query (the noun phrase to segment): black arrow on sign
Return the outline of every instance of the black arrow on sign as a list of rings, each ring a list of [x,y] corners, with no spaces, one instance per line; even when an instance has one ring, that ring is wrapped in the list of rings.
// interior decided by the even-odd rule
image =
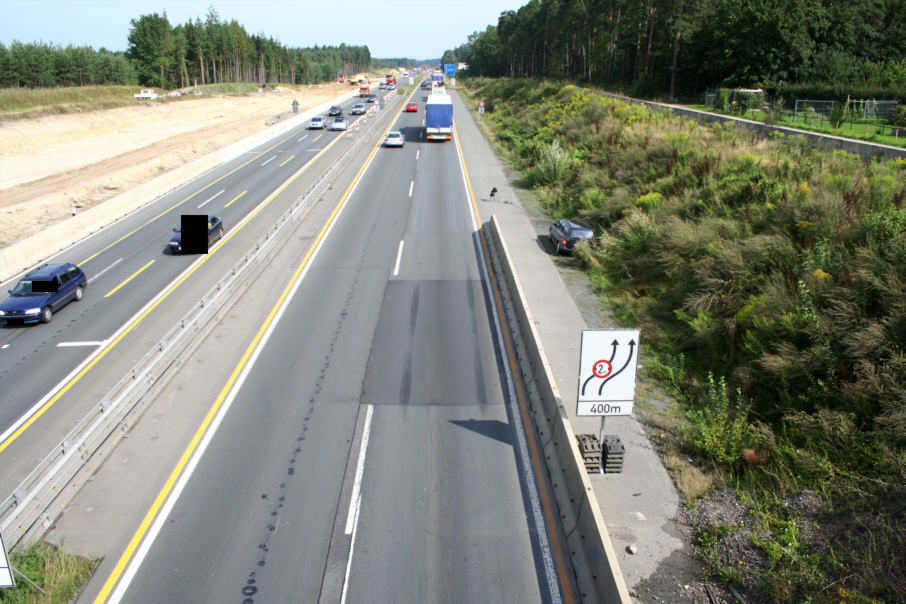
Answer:
[[[599,397],[602,393],[603,389],[607,382],[621,373],[629,364],[633,357],[634,351],[634,347],[636,344],[633,339],[629,343],[630,353],[626,361],[622,367],[616,372],[612,374],[605,379],[604,380],[599,388]]]
[[[619,343],[615,338],[612,344],[612,355],[609,361],[612,365],[613,360],[615,357],[617,349]],[[589,382],[596,377],[592,369],[592,375],[586,379],[582,386],[581,395],[584,396],[586,387]]]

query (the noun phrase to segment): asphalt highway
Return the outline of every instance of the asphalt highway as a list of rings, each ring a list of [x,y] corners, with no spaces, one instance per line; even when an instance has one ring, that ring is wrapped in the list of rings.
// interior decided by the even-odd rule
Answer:
[[[90,281],[82,301],[72,302],[55,314],[51,324],[10,325],[0,329],[0,462],[5,470],[0,475],[0,494],[7,495],[48,451],[95,405],[167,329],[173,325],[218,278],[250,248],[294,198],[310,187],[350,143],[342,131],[310,130],[303,126],[263,145],[173,191],[70,248],[45,260],[50,263],[71,262],[81,266]],[[172,255],[166,245],[183,214],[213,214],[222,217],[225,230],[223,244],[215,243],[208,255]],[[293,175],[297,175],[285,193],[265,201]],[[347,114],[358,97],[343,104]],[[15,281],[2,284],[4,290],[11,288]]]
[[[253,292],[268,303],[254,317],[237,310],[235,320],[260,326],[232,371],[212,371],[204,387],[182,381],[213,404],[203,424],[166,481],[149,474],[134,496],[154,489],[156,497],[141,496],[144,519],[129,520],[128,534],[75,536],[70,543],[105,541],[104,562],[79,601],[172,602],[569,602],[570,572],[553,566],[559,527],[550,527],[540,508],[535,467],[526,452],[524,428],[514,406],[507,361],[501,346],[472,211],[455,142],[423,143],[423,102],[416,114],[401,113],[397,126],[408,138],[402,149],[377,148],[321,227],[308,226],[278,265],[282,287]],[[79,532],[81,520],[104,502],[103,488],[127,489],[104,471],[71,513],[57,528],[57,538]],[[239,334],[246,328],[224,323],[221,329]]]

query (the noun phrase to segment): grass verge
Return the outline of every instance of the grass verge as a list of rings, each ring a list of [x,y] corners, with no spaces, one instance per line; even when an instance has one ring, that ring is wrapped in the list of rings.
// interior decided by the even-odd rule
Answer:
[[[19,576],[15,576],[17,588],[0,590],[0,602],[8,603],[51,604],[63,604],[74,599],[93,573],[98,562],[39,541],[22,552],[16,551],[10,554],[10,562],[13,567],[42,589],[45,593],[36,590]]]
[[[578,246],[575,256],[620,325],[642,328],[646,342],[643,378],[653,380],[674,399],[670,405],[637,405],[686,499],[694,545],[708,573],[741,592],[747,601],[901,601],[906,599],[906,486],[906,353],[906,161],[866,162],[849,153],[817,151],[800,136],[758,140],[733,127],[704,125],[606,97],[572,85],[520,79],[462,80],[472,110],[482,98],[486,109],[479,122],[552,219],[566,217],[586,221],[599,233],[597,249]]]

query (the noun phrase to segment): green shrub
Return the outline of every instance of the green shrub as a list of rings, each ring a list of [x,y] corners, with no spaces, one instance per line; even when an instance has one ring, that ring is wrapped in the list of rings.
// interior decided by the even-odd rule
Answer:
[[[539,150],[537,154],[537,160],[533,174],[532,181],[537,184],[544,185],[550,185],[559,183],[564,180],[572,165],[571,154],[560,146],[559,141],[555,140],[553,142]]]
[[[635,202],[636,206],[640,207],[647,212],[649,212],[661,206],[663,195],[657,192],[650,192],[637,198]]]
[[[737,391],[736,403],[732,403],[727,393],[727,386],[723,376],[717,381],[709,371],[707,378],[707,398],[700,407],[688,411],[689,426],[685,429],[688,442],[702,454],[730,468],[739,467],[743,462],[743,449],[756,447],[756,432],[749,420],[749,409],[742,399],[741,393]]]

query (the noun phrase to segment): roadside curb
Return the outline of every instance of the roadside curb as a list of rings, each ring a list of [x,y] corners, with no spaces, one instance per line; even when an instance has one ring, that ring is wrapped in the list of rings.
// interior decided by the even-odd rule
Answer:
[[[297,127],[312,116],[322,112],[331,105],[348,100],[358,93],[349,92],[303,112],[242,140],[172,170],[167,173],[135,187],[100,204],[0,250],[0,282],[5,281],[26,270],[45,258],[67,248],[196,178],[271,139]]]
[[[630,597],[595,494],[583,462],[570,422],[524,294],[496,217],[492,216],[482,228],[486,235],[490,251],[492,267],[499,280],[505,301],[506,322],[513,334],[524,380],[553,486],[577,579],[584,600],[607,602],[630,602]]]

